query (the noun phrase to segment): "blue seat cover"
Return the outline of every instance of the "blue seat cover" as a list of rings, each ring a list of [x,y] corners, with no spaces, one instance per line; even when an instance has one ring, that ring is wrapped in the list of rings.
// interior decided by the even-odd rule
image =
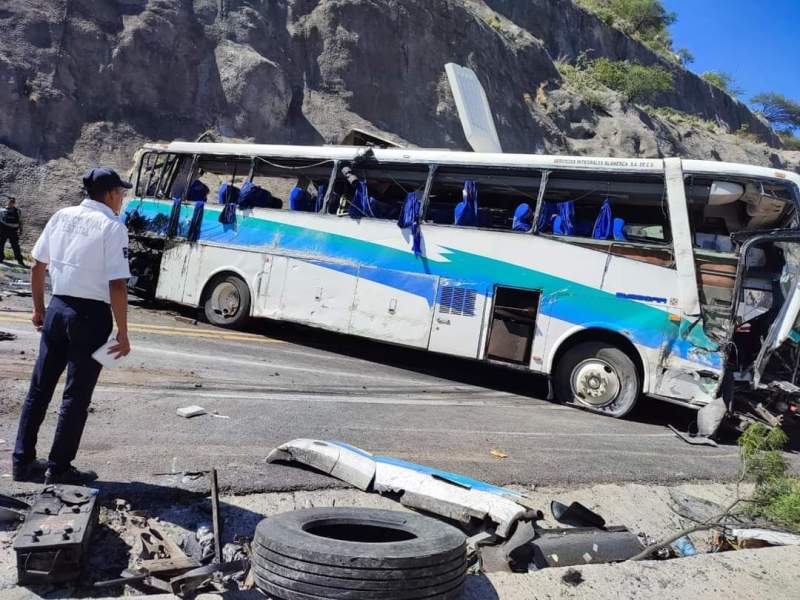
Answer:
[[[240,196],[240,189],[234,185],[227,182],[223,182],[220,187],[218,193],[218,204],[224,204],[229,203],[238,204]]]
[[[530,232],[532,228],[533,212],[529,204],[523,203],[518,205],[514,213],[512,224],[512,231]]]
[[[463,200],[456,205],[454,212],[454,224],[461,226],[478,226],[478,191],[475,182],[471,180],[466,180],[462,192]]]
[[[374,199],[369,196],[366,181],[360,180],[356,186],[355,192],[351,201],[348,207],[348,212],[351,218],[359,219],[363,217],[375,217],[373,209]]]
[[[549,202],[543,202],[537,222],[537,232],[545,232],[552,231],[553,219],[557,215],[557,211],[555,203]]]
[[[574,201],[565,201],[556,204],[558,213],[556,217],[553,221],[553,233],[556,235],[565,235],[569,236],[574,234]]]
[[[400,229],[411,228],[412,238],[412,247],[415,255],[419,256],[421,253],[421,235],[419,223],[419,216],[421,205],[418,192],[408,192],[397,222]]]
[[[602,205],[592,231],[592,238],[606,240],[612,235],[612,215],[610,203],[608,199],[605,199]]]

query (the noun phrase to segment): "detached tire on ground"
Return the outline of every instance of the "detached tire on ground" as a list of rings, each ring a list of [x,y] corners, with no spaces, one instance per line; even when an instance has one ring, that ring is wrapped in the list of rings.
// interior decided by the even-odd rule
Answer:
[[[223,275],[212,280],[205,292],[203,309],[205,316],[209,323],[221,327],[234,329],[243,326],[249,318],[250,310],[250,293],[247,284],[239,277],[235,275]]]
[[[253,565],[257,586],[269,596],[282,600],[370,600],[378,598],[388,600],[454,600],[462,596],[466,567],[466,546],[464,534],[452,526],[419,514],[373,509],[339,508],[314,508],[285,513],[263,520],[256,529],[253,545]]]
[[[629,355],[614,345],[604,342],[583,342],[569,349],[561,356],[555,370],[554,385],[557,399],[563,402],[573,404],[594,412],[618,418],[625,416],[633,409],[639,397],[641,388],[641,379],[635,364]]]

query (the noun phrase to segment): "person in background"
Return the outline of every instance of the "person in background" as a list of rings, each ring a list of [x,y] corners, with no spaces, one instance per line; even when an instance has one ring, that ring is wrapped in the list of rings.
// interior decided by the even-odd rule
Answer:
[[[15,481],[37,480],[45,469],[45,483],[85,483],[98,478],[95,472],[78,470],[72,464],[78,450],[94,388],[102,367],[91,355],[107,342],[112,331],[112,313],[117,325],[116,343],[107,351],[117,359],[130,353],[127,324],[128,233],[119,219],[124,190],[133,187],[111,169],[102,167],[89,170],[82,180],[88,197],[80,205],[61,209],[52,216],[32,250],[34,261],[31,280],[33,304],[32,323],[41,333],[39,352],[27,396],[22,406],[12,464],[12,476]],[[39,430],[58,381],[66,368],[67,374],[62,403],[48,463],[36,460],[36,445]],[[44,293],[45,271],[49,271],[53,295],[45,313]]]
[[[22,224],[21,213],[17,207],[15,198],[9,198],[5,209],[0,210],[0,263],[4,263],[6,240],[10,242],[14,257],[20,266],[25,267],[19,243],[19,238],[22,233]]]

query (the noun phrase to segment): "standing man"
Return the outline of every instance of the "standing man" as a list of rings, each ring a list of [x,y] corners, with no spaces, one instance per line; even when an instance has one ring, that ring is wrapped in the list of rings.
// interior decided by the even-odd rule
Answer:
[[[133,187],[111,169],[102,167],[89,170],[82,180],[88,196],[80,205],[59,210],[50,220],[32,250],[35,263],[32,269],[33,324],[41,333],[40,349],[27,396],[22,407],[13,459],[13,479],[17,481],[38,479],[46,467],[45,483],[85,483],[98,478],[94,472],[77,470],[73,465],[85,424],[93,391],[102,367],[90,355],[108,341],[112,328],[112,313],[117,325],[116,344],[108,351],[118,359],[130,352],[127,327],[128,238],[127,231],[117,217],[121,209],[124,189]],[[38,432],[58,381],[66,367],[67,377],[55,435],[47,463],[35,459]],[[46,269],[50,274],[53,296],[45,313],[44,286]]]
[[[5,209],[0,210],[0,263],[4,263],[6,240],[9,240],[15,257],[20,266],[25,267],[19,244],[19,238],[22,233],[22,226],[21,213],[17,207],[15,198],[9,198]]]

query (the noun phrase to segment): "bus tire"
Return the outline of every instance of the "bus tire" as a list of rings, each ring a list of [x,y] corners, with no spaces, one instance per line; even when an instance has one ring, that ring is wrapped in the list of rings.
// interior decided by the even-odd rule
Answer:
[[[609,342],[582,342],[567,350],[559,360],[555,370],[554,385],[557,399],[562,402],[574,405],[590,411],[618,418],[625,417],[634,407],[640,394],[641,378],[634,362],[629,355]]]
[[[209,285],[204,296],[204,314],[209,323],[220,327],[233,329],[242,327],[249,320],[251,302],[249,289],[246,283],[238,276],[229,274],[215,278]]]

